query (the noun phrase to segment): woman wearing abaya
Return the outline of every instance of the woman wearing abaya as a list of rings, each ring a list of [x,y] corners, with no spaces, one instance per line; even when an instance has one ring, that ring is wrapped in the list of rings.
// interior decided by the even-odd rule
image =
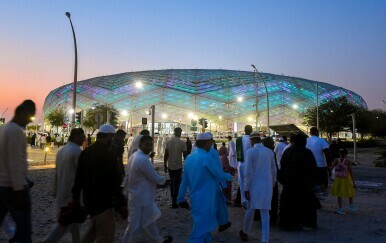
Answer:
[[[317,229],[317,214],[318,200],[313,193],[313,189],[315,182],[317,168],[315,159],[311,151],[306,148],[306,135],[297,133],[294,145],[287,149],[284,153],[281,160],[281,169],[278,175],[279,182],[283,185],[280,201],[280,227],[285,230],[300,230],[306,228]]]

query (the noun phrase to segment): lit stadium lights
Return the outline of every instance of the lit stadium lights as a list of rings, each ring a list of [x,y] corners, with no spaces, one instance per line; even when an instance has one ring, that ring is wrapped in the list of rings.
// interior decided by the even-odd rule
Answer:
[[[135,87],[138,88],[142,88],[143,87],[143,83],[141,81],[137,81],[135,84]]]
[[[127,116],[128,115],[128,111],[127,110],[123,110],[123,112],[122,110],[120,114],[123,116]]]
[[[296,110],[297,109],[299,108],[297,104],[295,104],[291,107]]]
[[[188,116],[190,118],[194,120],[198,120],[198,116],[193,113],[189,113]]]
[[[239,96],[237,99],[238,102],[242,102],[243,101],[243,97]]]
[[[167,118],[167,114],[165,113],[164,113],[160,116],[164,119]]]

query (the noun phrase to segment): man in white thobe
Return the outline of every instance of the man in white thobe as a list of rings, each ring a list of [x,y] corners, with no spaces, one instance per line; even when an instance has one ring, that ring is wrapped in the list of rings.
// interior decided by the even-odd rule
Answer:
[[[231,136],[228,136],[228,142],[229,140],[228,149],[228,158],[230,166],[231,166],[236,169],[237,167],[236,150],[236,145],[234,141],[233,141]]]
[[[250,135],[252,132],[252,126],[248,125],[246,125],[244,129],[245,133],[246,134],[242,136],[242,146],[241,151],[243,155],[244,160],[242,161],[238,161],[238,177],[239,189],[241,196],[241,203],[245,208],[247,205],[247,200],[244,193],[244,173],[245,162],[247,151],[251,148],[252,148],[250,141]],[[240,150],[241,149],[236,147],[236,149]]]
[[[280,170],[280,163],[281,159],[284,149],[288,144],[287,141],[287,137],[285,136],[281,136],[279,140],[279,143],[275,146],[274,151],[276,155],[277,165],[278,163],[278,167]]]
[[[141,131],[140,134],[135,137],[134,138],[128,151],[128,160],[132,154],[138,150],[141,137],[145,135],[149,136],[150,134],[151,133],[147,130],[145,129]]]
[[[269,211],[271,208],[271,200],[277,172],[274,155],[273,151],[266,147],[261,143],[261,139],[258,133],[252,133],[250,136],[250,140],[253,148],[249,149],[245,158],[244,183],[244,194],[249,201],[248,204],[244,219],[244,228],[238,233],[243,241],[248,240],[248,233],[250,233],[255,209],[259,209],[260,211],[262,226],[262,242],[268,242],[269,230]]]
[[[56,155],[56,161],[55,180],[54,187],[56,198],[57,215],[59,216],[62,207],[68,206],[68,202],[72,202],[72,189],[74,184],[76,172],[78,161],[79,156],[82,151],[80,147],[85,140],[85,134],[82,128],[75,128],[71,130],[71,131],[68,143],[59,150]],[[72,224],[66,227],[63,227],[57,223],[55,227],[43,242],[47,243],[50,242],[58,242],[67,232],[71,232],[72,236],[72,242],[80,242],[80,224]]]
[[[127,165],[124,189],[128,198],[128,211],[129,209],[128,225],[125,232],[123,242],[128,243],[135,242],[136,238],[140,235],[142,228],[154,242],[172,242],[172,237],[168,236],[164,238],[160,236],[156,223],[156,220],[161,216],[161,212],[155,202],[155,196],[156,184],[165,184],[165,178],[156,173],[148,155],[152,151],[153,143],[153,138],[149,136],[143,135],[140,140],[139,148],[130,158]]]

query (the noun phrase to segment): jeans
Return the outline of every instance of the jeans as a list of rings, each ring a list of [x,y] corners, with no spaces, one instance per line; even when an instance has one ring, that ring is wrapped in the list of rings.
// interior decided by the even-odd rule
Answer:
[[[181,183],[181,179],[182,169],[174,170],[170,170],[169,168],[170,183],[170,187],[172,200],[172,204],[175,205],[177,204],[177,199],[179,191],[179,188]]]
[[[28,203],[27,207],[22,209],[18,209],[14,207],[13,198],[13,191],[11,187],[0,187],[0,223],[2,222],[6,214],[9,212],[14,221],[15,221],[16,227],[15,237],[18,242],[24,243],[28,243],[32,242],[31,235],[32,231],[31,218],[31,209],[29,188],[25,185],[24,191],[26,199]]]

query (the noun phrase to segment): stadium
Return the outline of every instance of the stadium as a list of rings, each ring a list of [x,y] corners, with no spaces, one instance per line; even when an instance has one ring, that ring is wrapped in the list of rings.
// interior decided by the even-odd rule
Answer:
[[[148,118],[149,122],[151,117],[147,114],[151,106],[155,105],[155,118],[156,132],[170,134],[175,125],[181,126],[185,132],[189,132],[193,121],[202,118],[208,119],[208,130],[216,132],[240,132],[247,123],[260,130],[264,130],[268,124],[267,97],[269,110],[269,122],[270,126],[286,124],[294,124],[302,128],[301,112],[317,104],[317,92],[319,97],[318,104],[344,95],[350,103],[366,108],[366,104],[362,97],[352,91],[326,83],[295,77],[256,72],[225,70],[191,69],[171,69],[133,72],[97,77],[77,82],[77,111],[86,110],[97,104],[111,105],[121,113],[119,127],[142,129],[142,118]],[[71,108],[73,89],[73,83],[52,90],[46,98],[43,109],[44,117],[53,109],[58,106]]]

